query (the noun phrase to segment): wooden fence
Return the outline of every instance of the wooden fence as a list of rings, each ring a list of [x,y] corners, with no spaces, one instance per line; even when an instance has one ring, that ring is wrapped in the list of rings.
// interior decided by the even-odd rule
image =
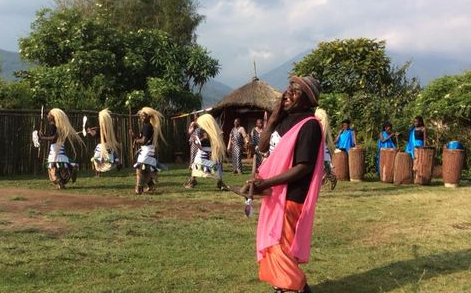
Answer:
[[[40,149],[34,147],[31,139],[33,130],[38,129],[40,124],[40,110],[0,110],[0,175],[38,174],[44,172],[48,153],[48,144],[42,141]],[[177,156],[184,160],[188,159],[189,150],[188,139],[186,132],[189,117],[180,119],[164,119],[163,132],[167,144],[159,143],[158,154],[160,162],[174,162]],[[125,167],[130,167],[134,163],[136,150],[132,148],[132,143],[128,131],[131,126],[135,134],[139,132],[138,116],[133,115],[130,122],[128,114],[112,114],[117,138],[121,142],[122,148],[120,156]],[[91,159],[95,147],[100,139],[88,136],[83,138],[86,148],[78,149],[74,160],[73,153],[66,143],[66,148],[70,158],[79,163],[82,169],[91,167]],[[66,111],[72,125],[78,131],[82,131],[82,119],[85,114],[88,118],[88,123],[92,126],[98,126],[98,111]],[[45,117],[43,123],[43,131],[48,125]]]

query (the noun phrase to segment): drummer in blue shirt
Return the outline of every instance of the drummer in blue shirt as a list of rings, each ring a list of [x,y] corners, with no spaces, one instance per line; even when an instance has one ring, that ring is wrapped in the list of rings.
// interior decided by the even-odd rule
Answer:
[[[415,159],[415,155],[414,152],[415,148],[420,147],[425,147],[425,143],[427,138],[427,134],[423,119],[420,115],[414,118],[413,126],[409,129],[409,131],[408,142],[406,146],[406,152],[410,154],[412,159]]]
[[[350,149],[356,145],[356,135],[355,131],[350,128],[351,121],[348,119],[346,119],[341,122],[341,129],[338,136],[336,137],[335,142],[336,145],[338,149],[344,150],[348,153]]]
[[[379,135],[379,138],[377,144],[377,151],[378,151],[376,159],[377,177],[380,178],[380,172],[379,168],[380,164],[380,159],[381,149],[385,148],[396,149],[396,145],[395,138],[401,134],[398,132],[393,133],[392,130],[392,123],[388,122],[384,122],[382,131]]]

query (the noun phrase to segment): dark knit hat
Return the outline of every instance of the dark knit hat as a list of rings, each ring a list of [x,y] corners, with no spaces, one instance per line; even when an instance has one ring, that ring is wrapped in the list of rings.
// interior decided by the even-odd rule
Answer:
[[[290,82],[294,82],[300,85],[302,89],[307,95],[311,102],[312,106],[318,106],[318,102],[320,93],[320,85],[319,81],[312,76],[311,75],[303,77],[295,76],[294,75],[290,77]]]

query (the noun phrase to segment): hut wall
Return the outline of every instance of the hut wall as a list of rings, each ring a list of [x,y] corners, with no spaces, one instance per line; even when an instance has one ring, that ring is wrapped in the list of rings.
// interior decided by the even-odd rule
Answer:
[[[40,122],[40,110],[0,110],[0,176],[5,175],[33,174],[44,173],[48,150],[48,144],[43,142],[38,157],[38,149],[34,147],[31,138],[32,131],[39,128]],[[183,154],[184,159],[188,159],[189,147],[186,132],[188,122],[184,119],[171,120],[165,118],[163,132],[167,144],[160,143],[158,151],[160,162],[173,162],[176,154]],[[134,161],[136,149],[132,150],[132,142],[128,132],[130,125],[136,134],[139,128],[139,122],[137,116],[132,116],[130,121],[128,114],[113,114],[114,125],[118,141],[122,142],[121,159],[125,167],[131,167]],[[91,159],[95,147],[99,139],[88,136],[83,139],[87,148],[77,150],[75,161],[79,163],[82,169],[91,168]],[[87,115],[90,126],[98,125],[98,113],[94,111],[66,111],[71,123],[77,131],[82,131],[82,118]],[[66,144],[67,152],[72,160],[74,154]],[[48,126],[45,118],[43,124],[43,131]]]

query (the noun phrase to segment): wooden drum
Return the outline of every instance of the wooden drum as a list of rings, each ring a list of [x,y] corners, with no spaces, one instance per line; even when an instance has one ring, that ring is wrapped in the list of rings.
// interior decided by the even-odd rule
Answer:
[[[338,181],[348,181],[349,179],[349,170],[348,157],[346,152],[338,149],[336,149],[333,156],[332,162],[334,167],[334,171]]]
[[[419,148],[415,148],[414,173],[415,171],[414,178],[414,183],[422,185],[429,185],[431,182],[433,173],[435,149],[434,147],[423,147]]]
[[[380,150],[380,158],[379,167],[380,181],[388,183],[393,183],[394,181],[394,164],[396,156],[396,155],[398,151],[397,149],[388,148],[384,148]]]
[[[433,169],[433,178],[442,178],[442,165],[435,165]]]
[[[412,161],[411,157],[408,153],[404,152],[398,152],[396,155],[394,163],[394,184],[397,185],[406,184],[410,184],[413,182],[412,169]]]
[[[443,161],[442,174],[445,187],[458,187],[464,165],[465,157],[465,151],[462,149],[446,149],[446,147],[443,151]]]
[[[350,181],[356,181],[354,182],[362,181],[364,177],[365,171],[365,148],[355,147],[349,150],[348,157],[349,173],[350,177]]]

